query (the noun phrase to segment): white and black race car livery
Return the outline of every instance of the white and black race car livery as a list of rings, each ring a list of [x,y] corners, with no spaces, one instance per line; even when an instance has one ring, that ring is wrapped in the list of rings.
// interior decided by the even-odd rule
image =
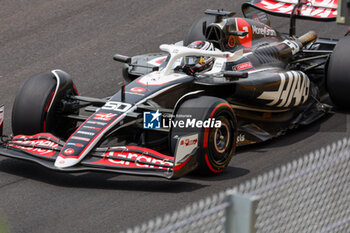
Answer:
[[[350,36],[337,40],[318,37],[316,32],[311,31],[301,36],[295,36],[295,20],[299,18],[328,21],[336,20],[336,1],[327,5],[318,0],[316,5],[305,4],[307,1],[295,1],[255,0],[241,5],[245,17],[235,17],[230,11],[206,10],[207,16],[196,20],[184,40],[176,43],[160,45],[160,52],[129,57],[118,54],[114,55],[115,60],[124,63],[123,76],[128,83],[113,95],[102,99],[80,96],[69,74],[59,69],[31,76],[21,88],[14,103],[12,113],[12,136],[2,135],[4,106],[0,106],[0,129],[1,134],[0,155],[34,162],[55,170],[68,172],[81,171],[101,171],[140,175],[158,176],[170,179],[178,178],[192,171],[208,174],[222,173],[229,163],[237,147],[265,141],[284,134],[286,130],[311,123],[328,113],[333,108],[322,101],[328,95],[337,107],[350,108],[350,96],[346,94],[350,83],[349,72]],[[289,34],[281,33],[271,27],[266,13],[290,17],[291,25]]]

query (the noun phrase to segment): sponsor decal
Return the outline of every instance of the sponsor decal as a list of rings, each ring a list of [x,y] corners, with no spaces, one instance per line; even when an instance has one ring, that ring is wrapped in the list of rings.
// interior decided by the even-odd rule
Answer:
[[[81,147],[85,146],[83,144],[79,143],[68,143],[65,145],[70,146]]]
[[[232,48],[235,47],[235,36],[231,35],[228,37],[228,46]]]
[[[96,130],[101,130],[101,128],[90,126],[83,125],[82,127],[87,129]]]
[[[110,152],[109,155],[110,155],[122,158],[134,159],[136,167],[142,167],[155,168],[155,167],[159,168],[163,168],[161,165],[168,165],[173,166],[173,163],[150,157],[150,156],[143,155],[138,153],[130,153],[124,154],[126,153],[120,153]],[[110,162],[118,164],[130,165],[132,162],[120,160],[113,159],[109,159]],[[142,162],[157,163],[160,165],[160,166],[150,165],[143,164]],[[167,169],[169,168],[165,168],[163,169]]]
[[[87,121],[86,123],[98,125],[105,126],[107,123],[95,121]]]
[[[158,109],[156,112],[144,112],[143,115],[143,127],[146,129],[159,129],[161,126],[161,112],[160,114]]]
[[[172,53],[176,54],[179,53],[179,50],[176,48],[172,50]]]
[[[236,69],[239,71],[249,69],[254,67],[252,66],[251,62],[247,62],[240,64],[236,65]]]
[[[238,142],[236,143],[244,142],[245,140],[245,135],[243,134],[239,134],[237,137],[236,141]]]
[[[118,102],[114,101],[109,101],[100,109],[109,110],[121,112],[125,112],[132,107],[132,105],[127,103]]]
[[[252,45],[252,30],[248,22],[241,18],[235,18],[236,22],[236,27],[237,31],[249,32],[248,33],[248,34],[244,36],[238,36],[238,39],[241,45],[242,45],[245,47],[251,47]]]
[[[88,138],[80,137],[76,136],[72,136],[71,139],[80,140],[81,141],[85,141],[89,142],[91,140]]]
[[[106,113],[99,113],[95,115],[93,119],[98,120],[105,121],[109,121],[118,114]]]
[[[267,26],[261,27],[257,27],[259,26],[252,25],[252,30],[254,34],[263,35],[264,37],[271,36],[277,36],[277,35],[276,31]]]
[[[281,82],[277,91],[266,91],[261,94],[258,99],[268,100],[272,100],[266,105],[273,106],[284,107],[297,106],[303,103],[308,99],[310,88],[310,82],[307,76],[303,72],[291,71],[292,72],[281,73],[279,74]]]
[[[116,158],[105,158],[95,162],[95,163],[100,164],[117,166],[126,167],[150,168],[162,169],[166,170],[170,169],[167,167],[163,167],[164,165],[173,166],[173,163],[168,161],[165,159],[163,160],[142,154],[133,152],[108,152],[104,154],[106,155],[104,156],[108,157],[112,156]],[[144,164],[144,162],[150,163],[154,163],[155,165]],[[126,161],[122,159],[135,160],[133,161]]]
[[[95,133],[84,131],[77,131],[77,134],[81,134],[89,136],[94,136],[95,134]]]
[[[146,89],[141,87],[133,87],[135,88],[131,88],[130,91],[136,93],[142,93],[146,91]]]
[[[220,61],[215,61],[214,65],[213,70],[218,71],[216,70],[221,71],[222,68],[225,63]]]
[[[68,155],[72,155],[75,151],[73,148],[69,148],[65,150],[64,153],[64,154]]]
[[[226,58],[216,58],[212,69],[206,73],[208,74],[212,74],[217,73],[221,71],[222,71],[224,65],[226,65]]]
[[[192,139],[194,140],[189,139],[185,139],[180,141],[180,145],[183,145],[187,147],[187,146],[191,146],[192,145],[197,144],[198,140],[199,139]]]
[[[175,164],[177,164],[180,162],[185,162],[183,161],[182,161],[185,157],[186,156],[190,154],[198,145],[198,134],[194,134],[190,135],[184,136],[178,139],[177,147],[176,149],[175,160],[176,160]]]
[[[297,53],[298,51],[299,53],[300,48],[298,44],[294,41],[289,40],[285,40],[281,43],[287,44],[286,45],[291,48],[292,52],[293,55]]]
[[[24,145],[23,146],[13,145],[11,144],[10,146],[23,150],[39,155],[49,157],[53,156],[56,152],[56,151],[48,149],[39,148],[35,148],[35,146],[42,146],[56,148],[58,147],[58,144],[54,142],[45,139],[35,140],[31,140],[27,138],[29,137],[24,136],[20,136],[18,137],[14,137],[17,139],[23,139],[23,141],[17,140],[16,142],[23,144],[26,144]],[[28,147],[26,146],[25,145],[28,145]]]

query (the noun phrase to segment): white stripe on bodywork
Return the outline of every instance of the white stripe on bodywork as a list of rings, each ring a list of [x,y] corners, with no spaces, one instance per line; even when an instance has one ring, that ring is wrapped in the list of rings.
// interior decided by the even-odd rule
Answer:
[[[292,99],[293,99],[296,88],[296,85],[299,84],[301,78],[298,72],[293,71],[291,72],[293,77],[295,78],[293,78],[293,82],[289,95],[288,100],[286,104],[286,106],[289,106],[291,103]]]
[[[262,93],[259,97],[257,97],[258,99],[271,100],[273,101],[267,104],[267,105],[271,106],[277,104],[277,103],[280,99],[285,83],[285,79],[286,79],[285,75],[282,73],[278,74],[280,75],[281,80],[279,88],[277,91],[266,91]]]
[[[309,95],[310,83],[309,79],[308,79],[307,75],[302,72],[298,71],[287,71],[289,72],[279,74],[281,81],[279,87],[277,91],[266,91],[256,98],[266,100],[273,100],[265,105],[271,106],[276,105],[280,100],[281,102],[276,106],[281,107],[289,107],[294,99],[296,100],[293,106],[298,106],[303,98],[302,104],[306,101]],[[287,78],[288,78],[288,82],[285,88],[285,83]]]
[[[288,78],[288,83],[286,89],[282,91],[282,95],[280,97],[281,101],[282,100],[280,104],[278,104],[278,107],[283,107],[287,101],[291,88],[292,83],[294,79],[293,80],[293,75],[289,72],[287,72]]]

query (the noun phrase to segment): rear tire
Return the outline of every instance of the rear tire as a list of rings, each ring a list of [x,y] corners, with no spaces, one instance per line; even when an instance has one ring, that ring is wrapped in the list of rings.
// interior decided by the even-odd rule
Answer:
[[[221,121],[221,127],[219,128],[211,127],[213,128],[181,128],[175,127],[171,129],[171,148],[174,155],[175,153],[175,149],[177,141],[175,138],[195,133],[198,133],[198,144],[200,148],[198,159],[198,167],[195,171],[201,174],[210,175],[222,173],[229,163],[235,151],[237,134],[237,123],[235,115],[229,104],[224,100],[219,98],[207,96],[202,96],[197,98],[191,99],[186,101],[181,105],[176,113],[175,121],[178,120],[195,119],[204,121],[210,118]],[[185,115],[189,117],[184,118]]]
[[[329,61],[327,73],[326,86],[330,96],[333,103],[339,107],[343,108],[350,109],[350,96],[349,92],[350,84],[350,35],[341,39],[337,44],[334,49]]]
[[[27,79],[20,89],[20,90],[16,97],[12,111],[12,130],[15,135],[22,134],[27,135],[31,135],[43,132],[48,132],[53,133],[57,136],[62,137],[66,137],[70,130],[76,126],[76,121],[64,118],[55,113],[55,110],[61,99],[64,98],[63,95],[54,101],[53,98],[55,94],[57,81],[52,73],[42,73],[33,76]],[[76,91],[73,87],[66,91],[70,93],[68,94],[77,95]],[[73,114],[78,112],[72,112]]]

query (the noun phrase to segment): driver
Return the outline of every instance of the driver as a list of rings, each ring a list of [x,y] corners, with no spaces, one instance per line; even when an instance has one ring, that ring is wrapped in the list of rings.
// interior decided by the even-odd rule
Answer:
[[[209,71],[212,67],[214,63],[215,59],[215,58],[211,57],[197,56],[189,56],[184,58],[184,65],[182,69],[182,71],[188,75],[193,75],[200,72]],[[215,49],[212,43],[205,41],[195,41],[193,42],[186,47],[191,48],[212,51],[216,50]]]

